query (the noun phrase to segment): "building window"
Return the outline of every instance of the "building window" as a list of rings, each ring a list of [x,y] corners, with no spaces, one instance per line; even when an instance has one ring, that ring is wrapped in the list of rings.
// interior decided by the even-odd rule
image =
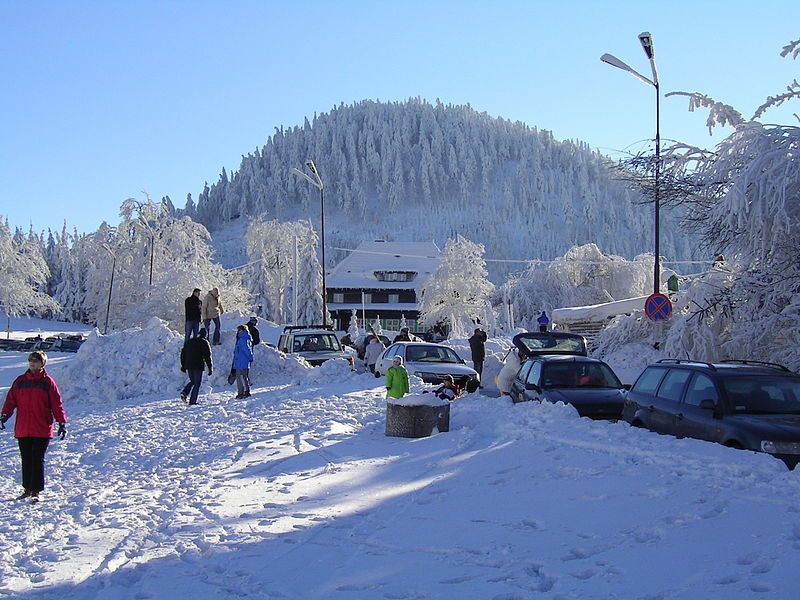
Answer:
[[[366,304],[372,303],[372,294],[370,293],[363,293],[362,296],[362,301],[365,305]]]
[[[333,303],[338,303],[340,304],[344,303],[344,293],[333,293]]]
[[[389,293],[388,296],[388,303],[399,303],[399,294],[395,294]]]

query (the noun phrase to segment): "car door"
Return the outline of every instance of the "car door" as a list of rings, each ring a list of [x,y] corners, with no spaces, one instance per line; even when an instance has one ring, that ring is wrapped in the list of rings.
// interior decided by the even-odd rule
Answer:
[[[722,433],[721,420],[715,417],[715,409],[707,407],[701,408],[701,403],[707,406],[711,402],[719,411],[720,397],[712,378],[702,373],[696,372],[691,379],[687,388],[675,419],[675,435],[679,437],[687,437],[711,441],[721,441]]]
[[[392,366],[392,360],[395,355],[400,354],[402,357],[402,346],[398,344],[393,344],[380,355],[376,362],[376,373],[385,374],[388,368]]]
[[[539,360],[533,361],[533,365],[526,378],[526,387],[523,392],[526,400],[530,400],[541,401],[542,392],[542,383],[541,379],[542,369],[542,361]],[[528,389],[529,384],[538,386],[539,390]]]
[[[671,368],[665,375],[660,384],[653,402],[650,419],[652,424],[651,429],[666,434],[675,434],[675,422],[680,410],[680,405],[686,385],[692,374],[689,369]]]
[[[512,382],[510,393],[513,401],[516,402],[524,401],[525,383],[534,361],[529,360],[523,363]]]

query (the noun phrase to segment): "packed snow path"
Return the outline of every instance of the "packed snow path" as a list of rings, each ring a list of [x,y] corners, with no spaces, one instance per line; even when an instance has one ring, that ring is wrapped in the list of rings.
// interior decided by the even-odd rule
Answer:
[[[452,432],[417,441],[383,436],[383,393],[376,380],[366,375],[315,387],[292,385],[254,388],[254,397],[235,401],[229,388],[201,395],[200,405],[191,408],[172,397],[70,406],[70,437],[50,445],[46,499],[37,506],[10,500],[0,506],[3,534],[0,538],[0,597],[79,599],[319,598],[400,599],[451,598],[510,600],[533,598],[751,598],[757,592],[776,599],[800,597],[800,472],[789,472],[778,460],[700,442],[662,437],[621,424],[580,420],[568,406],[511,405],[509,400],[472,396],[453,404]],[[19,493],[17,447],[6,430],[0,448],[3,465],[0,492],[8,499]]]

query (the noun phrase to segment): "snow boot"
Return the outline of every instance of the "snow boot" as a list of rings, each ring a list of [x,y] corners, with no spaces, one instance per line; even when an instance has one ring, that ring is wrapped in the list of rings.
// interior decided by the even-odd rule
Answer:
[[[16,500],[22,500],[27,498],[31,496],[31,492],[30,491],[26,489],[21,495],[16,498]]]

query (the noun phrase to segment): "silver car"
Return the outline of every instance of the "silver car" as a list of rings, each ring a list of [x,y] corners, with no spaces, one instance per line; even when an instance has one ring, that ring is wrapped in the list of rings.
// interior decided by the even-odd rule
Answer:
[[[397,342],[388,347],[382,354],[376,362],[375,371],[376,376],[384,375],[391,365],[395,356],[401,356],[408,372],[420,378],[427,383],[437,384],[442,382],[445,375],[451,375],[456,383],[465,388],[470,380],[478,383],[478,374],[461,359],[452,348],[440,344],[420,342]]]

